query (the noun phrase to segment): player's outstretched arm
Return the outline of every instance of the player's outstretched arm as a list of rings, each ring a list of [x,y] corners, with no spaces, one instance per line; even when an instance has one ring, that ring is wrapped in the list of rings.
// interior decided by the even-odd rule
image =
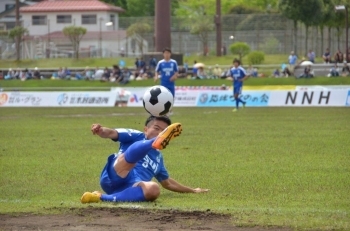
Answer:
[[[97,135],[101,137],[102,138],[117,139],[118,139],[118,133],[115,129],[111,129],[106,127],[103,127],[99,124],[92,124],[91,129],[93,135]]]
[[[199,193],[208,192],[209,190],[210,189],[192,188],[188,187],[181,184],[175,180],[171,178],[169,178],[160,182],[163,188],[164,188],[171,191],[182,193]]]

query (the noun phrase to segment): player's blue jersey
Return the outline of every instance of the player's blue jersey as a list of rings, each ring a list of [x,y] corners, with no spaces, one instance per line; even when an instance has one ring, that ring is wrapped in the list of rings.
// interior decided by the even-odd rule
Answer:
[[[246,76],[246,72],[244,68],[240,66],[239,66],[236,68],[234,67],[230,70],[231,76],[234,80],[233,82],[233,86],[236,87],[240,87],[244,84],[243,83],[242,81],[237,81],[242,79]]]
[[[152,149],[145,157],[136,164],[133,170],[136,174],[135,175],[139,177],[141,181],[150,181],[154,177],[160,182],[169,178],[169,175],[164,165],[163,161],[163,157],[160,151]],[[120,143],[118,154],[124,153],[128,147],[132,144],[137,141],[144,140],[145,138],[145,134],[137,130],[129,129],[115,129],[118,133],[118,140],[113,140]]]
[[[171,59],[168,61],[167,61],[163,59],[159,61],[156,68],[156,72],[160,73],[161,85],[166,87],[169,88],[173,88],[175,87],[175,83],[170,81],[170,79],[177,71],[178,73],[178,66],[176,61],[172,59]]]

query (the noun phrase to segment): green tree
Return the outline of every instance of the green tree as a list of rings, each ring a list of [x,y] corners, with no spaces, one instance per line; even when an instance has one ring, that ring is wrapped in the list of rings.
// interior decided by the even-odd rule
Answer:
[[[298,0],[299,14],[299,20],[304,23],[305,27],[305,53],[307,53],[308,49],[309,28],[311,26],[317,26],[322,22],[323,6],[324,8],[323,1],[321,0],[300,0],[299,2]]]
[[[15,27],[9,31],[9,36],[10,38],[15,40],[16,52],[16,60],[19,61],[21,57],[20,56],[20,49],[22,41],[22,37],[26,34],[28,34],[28,30],[25,28],[21,26],[17,26]]]
[[[232,54],[236,54],[239,55],[239,59],[242,60],[242,59],[245,55],[249,54],[250,50],[250,48],[248,44],[244,42],[237,42],[230,45],[230,50]]]
[[[248,60],[249,64],[256,65],[260,64],[264,61],[265,57],[265,56],[264,52],[260,51],[252,51],[252,52],[248,54]]]
[[[203,15],[204,16],[199,16],[195,17],[190,26],[191,27],[190,32],[191,33],[197,35],[201,43],[202,43],[203,53],[204,56],[207,55],[208,51],[208,40],[210,32],[212,32],[214,29],[214,24],[210,17]]]
[[[320,51],[318,52],[322,53],[324,50],[324,28],[325,26],[329,26],[329,24],[333,18],[335,13],[334,8],[335,7],[333,1],[334,0],[323,0],[323,5],[324,5],[323,9],[322,16],[321,20],[318,26],[319,26],[320,33],[321,37],[321,42]],[[316,44],[316,47],[318,47],[318,44]]]
[[[175,11],[175,15],[178,16],[190,16],[197,13],[198,11],[201,12],[205,12],[206,15],[210,15],[212,16],[216,14],[216,1],[214,0],[195,0],[197,1],[189,0],[178,0],[178,7]],[[233,5],[240,1],[241,0],[221,0],[221,6],[222,14],[227,14],[232,6]]]
[[[301,10],[300,8],[299,1],[291,0],[279,0],[279,9],[282,14],[289,19],[293,20],[293,24],[294,28],[293,33],[293,48],[296,53],[297,51],[297,39],[298,23],[300,15]]]
[[[130,37],[134,37],[136,40],[136,42],[140,50],[141,54],[143,54],[143,48],[145,36],[151,31],[151,27],[148,23],[142,22],[137,22],[139,23],[135,23],[129,26],[127,30],[127,36]]]
[[[73,46],[74,56],[72,56],[76,59],[79,59],[79,50],[80,42],[83,37],[86,33],[87,32],[86,28],[82,27],[70,26],[63,28],[63,34],[67,37],[68,37],[70,41],[71,41]]]

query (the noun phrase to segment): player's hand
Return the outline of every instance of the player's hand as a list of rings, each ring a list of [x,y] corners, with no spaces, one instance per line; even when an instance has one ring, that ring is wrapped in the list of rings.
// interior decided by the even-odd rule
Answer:
[[[102,131],[102,126],[99,124],[92,124],[91,129],[91,130],[94,136],[95,135],[97,134],[97,135],[101,133]]]
[[[157,79],[159,78],[155,77],[154,78],[154,82],[157,82]]]
[[[209,189],[207,189],[195,188],[194,191],[194,193],[204,193],[209,191]]]
[[[227,77],[226,79],[230,81],[231,81],[235,80],[231,77]]]

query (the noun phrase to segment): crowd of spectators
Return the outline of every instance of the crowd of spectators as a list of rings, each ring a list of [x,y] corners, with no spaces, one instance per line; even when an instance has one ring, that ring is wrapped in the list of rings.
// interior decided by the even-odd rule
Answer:
[[[51,79],[72,80],[98,80],[104,82],[114,82],[120,84],[126,84],[131,81],[146,80],[154,77],[158,61],[155,57],[151,56],[147,61],[142,58],[136,58],[134,64],[134,68],[129,69],[123,60],[119,60],[119,65],[114,65],[110,67],[99,68],[101,67],[90,68],[88,65],[83,71],[72,71],[67,67],[59,67],[58,70],[51,73]],[[282,64],[280,68],[274,69],[271,76],[277,78],[294,76],[294,69],[299,66],[303,66],[303,73],[294,77],[299,78],[310,78],[314,76],[313,65],[316,59],[316,55],[313,50],[309,50],[305,57],[298,61],[298,56],[292,51],[288,58],[288,64]],[[191,68],[186,60],[183,65],[179,67],[179,78],[200,79],[222,79],[230,76],[230,66],[222,69],[218,64],[212,67],[199,66],[196,60]],[[346,60],[350,60],[350,48],[348,53],[348,57],[339,50],[332,56],[328,47],[322,55],[322,59],[325,64],[334,63],[334,65],[330,68],[328,77],[345,76],[350,76],[350,69]],[[36,67],[32,70],[27,68],[23,70],[19,69],[15,70],[11,68],[3,75],[4,80],[15,79],[23,80],[40,79],[44,79],[44,75],[41,74],[39,69]],[[264,74],[259,72],[255,66],[245,66],[248,76],[253,77],[264,77]],[[302,65],[306,60],[311,64]]]

